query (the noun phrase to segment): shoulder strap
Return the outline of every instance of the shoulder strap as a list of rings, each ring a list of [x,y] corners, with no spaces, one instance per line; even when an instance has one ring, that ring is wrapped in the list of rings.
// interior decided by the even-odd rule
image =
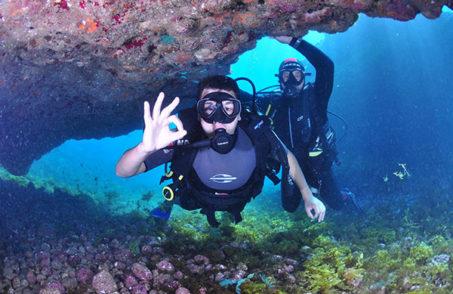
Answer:
[[[244,129],[256,146],[257,156],[257,166],[263,166],[265,175],[276,185],[280,181],[276,175],[279,171],[281,166],[285,169],[289,169],[285,146],[284,145],[272,129],[270,118],[265,115],[260,115],[248,112],[245,116],[244,123],[242,124],[247,124]],[[269,158],[273,156],[278,158]]]
[[[323,117],[320,112],[319,106],[312,109],[312,113],[314,124],[314,128],[313,128],[315,135],[319,137],[321,143],[326,152],[329,151],[328,155],[330,159],[340,165],[340,161],[338,159],[338,152],[336,148],[336,145],[334,141],[331,142],[327,137],[328,130],[331,129],[328,122],[327,117]],[[310,88],[308,88],[309,94],[309,99],[311,99],[310,104],[313,105],[317,105],[313,99],[316,99],[314,91],[314,86],[310,82]],[[333,128],[332,131],[333,133]]]
[[[197,141],[201,139],[203,133],[200,125],[197,120],[196,108],[194,107],[182,110],[178,112],[178,116],[182,123],[184,127],[188,132],[186,136],[182,139],[188,140],[189,144]],[[186,176],[189,171],[191,167],[197,151],[195,148],[176,148],[174,152],[173,158],[171,162],[171,171],[177,176],[182,175]]]
[[[178,112],[178,117],[182,122],[184,127],[188,132],[185,138],[183,139],[187,139],[190,143],[196,142],[202,140],[205,136],[202,128],[197,118],[198,116],[197,109],[196,111],[196,106],[190,108],[184,109]]]

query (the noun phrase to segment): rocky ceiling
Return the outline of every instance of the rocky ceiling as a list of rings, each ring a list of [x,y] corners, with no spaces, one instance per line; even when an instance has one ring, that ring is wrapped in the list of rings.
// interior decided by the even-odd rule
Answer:
[[[153,100],[162,89],[170,97],[177,95],[183,98],[193,97],[196,81],[210,73],[228,73],[230,64],[244,51],[254,48],[257,40],[264,36],[286,35],[303,36],[309,29],[330,33],[346,31],[357,20],[359,12],[374,17],[386,17],[404,21],[412,20],[419,12],[428,18],[438,18],[444,5],[453,8],[453,0],[241,0],[0,0],[0,163],[13,174],[25,174],[33,161],[68,139],[98,138],[121,135],[142,126],[142,102],[146,99]],[[189,99],[183,99],[182,106],[189,104]]]

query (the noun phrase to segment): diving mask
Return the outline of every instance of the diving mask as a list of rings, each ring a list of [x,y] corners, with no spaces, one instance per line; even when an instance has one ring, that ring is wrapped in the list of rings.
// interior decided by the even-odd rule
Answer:
[[[303,66],[300,62],[293,58],[289,58],[282,63],[279,68],[278,78],[281,85],[281,87],[284,96],[294,98],[299,95],[301,90],[297,88],[304,83],[306,74]]]
[[[197,102],[197,111],[200,116],[208,123],[218,122],[219,123],[226,124],[230,123],[237,117],[241,110],[241,101],[227,93],[223,92],[212,92],[205,96]]]
[[[298,87],[304,82],[304,75],[302,72],[298,71],[288,72],[289,71],[284,71],[282,75],[281,82],[281,86],[283,94],[285,97],[294,98],[298,97],[301,91],[302,90]]]
[[[288,85],[296,85],[294,86],[300,85],[303,81],[304,77],[304,73],[298,70],[293,70],[295,71],[284,71],[281,73],[281,77],[280,79],[283,84]]]

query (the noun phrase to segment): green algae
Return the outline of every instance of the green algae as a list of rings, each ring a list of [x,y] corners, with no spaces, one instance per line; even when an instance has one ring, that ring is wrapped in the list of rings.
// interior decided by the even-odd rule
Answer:
[[[313,292],[319,292],[334,289],[346,291],[355,289],[354,284],[363,279],[363,274],[365,270],[362,268],[363,262],[363,254],[359,253],[352,254],[348,246],[341,246],[324,236],[319,236],[315,241],[313,245],[319,245],[313,251],[310,259],[303,263],[304,269],[299,274],[303,281],[301,286]],[[320,246],[322,244],[325,246]]]
[[[235,263],[243,262],[248,265],[250,271],[265,271],[273,282],[274,289],[265,288],[263,282],[251,280],[242,284],[243,293],[278,293],[264,291],[281,291],[281,293],[335,293],[376,290],[383,289],[388,293],[447,293],[452,290],[451,262],[446,264],[432,264],[431,259],[437,254],[452,254],[452,249],[450,236],[435,234],[442,231],[442,227],[430,234],[413,223],[419,223],[418,215],[403,210],[400,218],[390,218],[387,213],[372,216],[372,225],[343,221],[343,215],[327,220],[321,224],[312,223],[300,215],[296,216],[284,213],[266,213],[261,210],[259,215],[252,212],[244,217],[244,221],[238,225],[228,223],[216,237],[211,236],[209,242],[219,243],[249,240],[249,247],[244,249],[230,248],[226,249],[227,258]],[[266,254],[279,254],[297,259],[301,254],[307,256],[294,273],[296,284],[292,285],[281,280],[273,271],[272,262],[267,259]],[[203,232],[192,230],[193,234],[208,241]],[[261,221],[264,218],[268,219],[267,224]],[[337,227],[336,222],[346,224]],[[399,227],[403,229],[397,230],[393,229]],[[261,255],[257,252],[266,252]],[[184,219],[190,223],[189,218]],[[415,219],[408,222],[409,218]],[[381,210],[377,206],[376,211]],[[246,291],[246,287],[252,287]]]
[[[433,257],[433,251],[432,247],[428,245],[423,242],[422,242],[411,248],[410,249],[409,257],[414,260],[419,264],[424,264],[428,259]]]
[[[283,294],[286,293],[277,289],[274,289],[267,284],[265,283],[250,281],[246,281],[240,286],[241,292],[243,294],[254,294],[258,293],[269,294]]]

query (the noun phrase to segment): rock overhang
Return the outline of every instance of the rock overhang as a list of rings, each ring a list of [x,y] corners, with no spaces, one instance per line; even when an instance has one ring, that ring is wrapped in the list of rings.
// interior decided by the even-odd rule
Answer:
[[[228,73],[230,64],[234,63],[240,54],[255,47],[257,40],[264,36],[290,35],[301,36],[312,30],[329,33],[344,32],[356,22],[359,12],[372,17],[386,17],[404,21],[410,20],[420,13],[429,18],[438,18],[444,5],[452,8],[452,1],[413,1],[333,0],[329,1],[247,0],[239,1],[209,0],[176,1],[152,0],[148,1],[104,0],[32,0],[10,1],[5,0],[0,3],[0,117],[2,126],[0,133],[0,163],[13,174],[25,174],[33,161],[68,139],[98,138],[123,134],[141,126],[141,106],[144,99],[152,100],[162,90],[170,97],[178,95],[187,98],[193,97],[197,80],[211,73]]]

